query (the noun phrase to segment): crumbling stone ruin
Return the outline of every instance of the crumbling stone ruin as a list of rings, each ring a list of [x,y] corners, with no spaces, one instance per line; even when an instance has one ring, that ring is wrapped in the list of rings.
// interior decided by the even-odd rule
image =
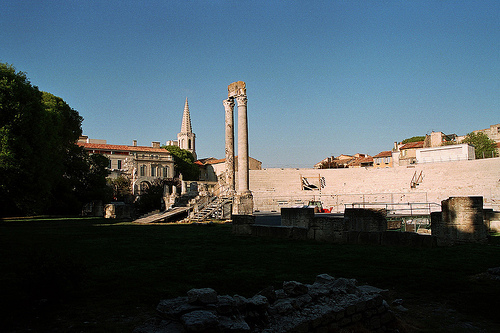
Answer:
[[[294,281],[284,282],[282,289],[276,290],[272,287],[267,288],[250,298],[239,296],[218,295],[212,288],[194,289],[187,292],[187,296],[159,301],[157,310],[161,319],[149,322],[134,330],[134,333],[169,332],[274,332],[334,332],[343,328],[377,332],[391,331],[395,323],[395,317],[382,295],[385,291],[368,285],[358,286],[355,279],[335,278],[327,274],[317,275],[314,284],[305,284]]]

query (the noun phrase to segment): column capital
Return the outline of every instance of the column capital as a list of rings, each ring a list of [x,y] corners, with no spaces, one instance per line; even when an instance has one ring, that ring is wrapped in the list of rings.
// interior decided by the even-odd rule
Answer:
[[[238,106],[240,106],[245,105],[246,107],[247,101],[247,96],[245,95],[241,95],[236,97],[236,102],[237,100]]]
[[[223,100],[223,103],[225,109],[229,108],[232,109],[233,109],[235,104],[233,98],[229,98],[225,100]]]

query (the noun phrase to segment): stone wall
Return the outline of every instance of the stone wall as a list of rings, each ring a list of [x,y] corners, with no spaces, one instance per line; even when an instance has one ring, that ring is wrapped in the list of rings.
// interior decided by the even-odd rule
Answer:
[[[317,275],[314,284],[305,284],[294,281],[284,282],[282,289],[276,290],[270,286],[249,299],[238,295],[230,296],[226,295],[220,296],[211,288],[189,290],[187,296],[160,301],[156,309],[163,320],[149,323],[135,329],[133,333],[170,332],[266,332],[270,333],[291,332],[329,332],[337,330],[383,332],[393,329],[396,323],[395,318],[383,296],[384,290],[369,286],[358,286],[355,279],[335,278],[325,274]]]
[[[500,212],[496,212],[491,209],[483,209],[484,219],[489,231],[492,232],[500,233]]]
[[[281,225],[283,226],[296,227],[300,227],[309,228],[311,224],[315,217],[314,208],[281,208]]]
[[[309,200],[317,200],[322,201],[324,207],[333,207],[335,212],[342,212],[354,202],[385,203],[427,202],[438,203],[452,196],[483,196],[485,207],[500,211],[500,188],[498,181],[500,177],[500,158],[490,158],[479,160],[418,164],[411,167],[377,168],[315,169],[281,169],[273,168],[250,171],[250,188],[254,197],[254,209],[262,211],[278,211],[283,207],[290,207],[307,204]],[[303,191],[301,184],[301,177],[318,178],[324,179],[324,187],[314,191]],[[410,188],[410,183],[415,173],[420,174],[422,171],[423,181],[415,188]]]
[[[324,214],[314,214],[314,208],[283,208],[281,226],[255,225],[255,218],[251,216],[233,215],[233,225],[232,232],[236,234],[266,237],[304,240],[308,239],[312,240],[342,244],[362,244],[421,247],[431,247],[436,246],[436,238],[430,235],[425,235],[409,232],[387,231],[387,222],[383,211],[379,210],[359,209],[347,209],[344,217]]]

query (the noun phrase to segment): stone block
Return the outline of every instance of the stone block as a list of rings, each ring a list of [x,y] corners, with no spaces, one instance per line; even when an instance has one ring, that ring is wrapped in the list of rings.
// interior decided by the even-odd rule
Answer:
[[[302,227],[307,228],[313,223],[314,217],[314,208],[281,208],[281,225],[284,226]]]
[[[255,222],[255,216],[251,215],[233,215],[232,218],[232,233],[238,235],[252,235],[252,227],[254,226]]]
[[[308,293],[309,288],[308,287],[308,286],[302,283],[294,281],[288,281],[283,283],[283,289],[287,295],[294,297],[300,296]]]
[[[315,279],[315,283],[321,284],[330,283],[331,283],[335,281],[335,278],[327,274],[319,274],[321,275],[317,275]]]
[[[386,210],[382,209],[373,209],[351,208],[346,208],[344,212],[344,217],[347,223],[349,230],[356,231],[382,232],[387,230]]]
[[[202,288],[200,289],[192,289],[187,292],[188,299],[188,303],[193,304],[212,304],[217,302],[218,300],[216,291],[211,288]]]

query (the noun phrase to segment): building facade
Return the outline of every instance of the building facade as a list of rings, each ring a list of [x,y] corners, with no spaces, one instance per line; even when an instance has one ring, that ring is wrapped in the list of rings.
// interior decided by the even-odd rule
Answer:
[[[78,145],[82,147],[90,154],[101,154],[107,157],[110,161],[109,168],[111,173],[109,177],[112,178],[123,176],[131,180],[132,190],[133,194],[138,194],[152,183],[155,179],[160,178],[172,179],[174,176],[174,160],[171,154],[165,149],[160,148],[160,142],[152,142],[152,147],[138,146],[135,140],[132,146],[107,144],[105,140],[93,140],[83,135],[78,142]]]

